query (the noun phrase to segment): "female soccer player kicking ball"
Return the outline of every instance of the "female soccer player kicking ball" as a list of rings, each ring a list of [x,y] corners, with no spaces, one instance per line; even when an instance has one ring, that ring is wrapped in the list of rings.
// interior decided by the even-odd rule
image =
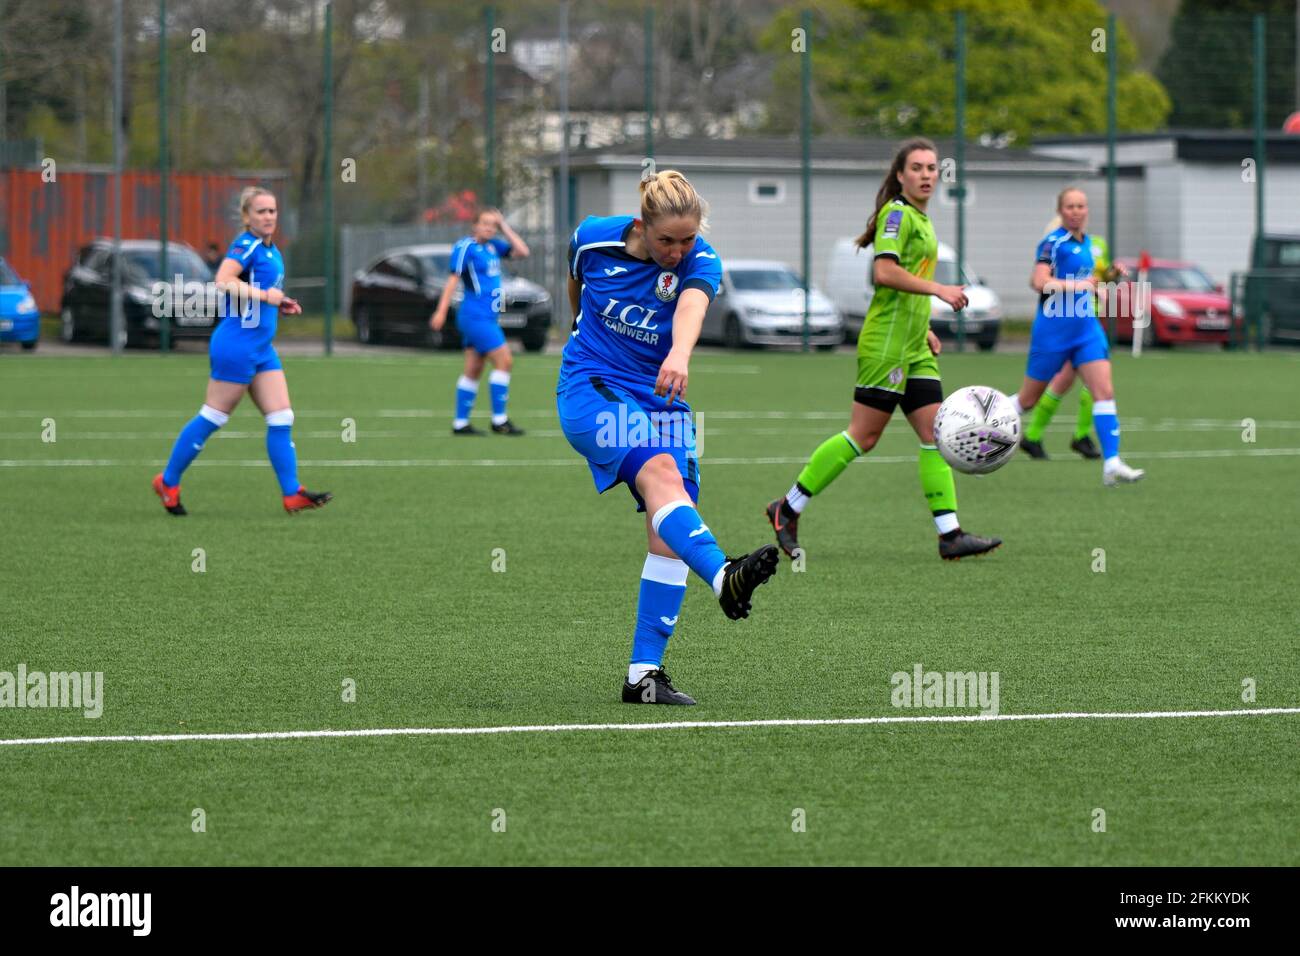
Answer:
[[[247,390],[267,422],[266,450],[280,485],[285,510],[291,513],[322,506],[334,497],[328,492],[310,492],[298,483],[296,453],[290,432],[294,419],[284,373],[273,344],[279,312],[292,316],[303,311],[297,302],[283,293],[285,270],[280,251],[272,241],[278,219],[275,195],[262,187],[244,188],[239,207],[246,230],[235,238],[220,265],[214,283],[219,293],[220,322],[209,341],[210,379],[201,411],[181,430],[164,471],[153,479],[153,487],[168,512],[177,516],[188,514],[180,501],[180,477],[202,449],[207,439],[225,423]],[[231,296],[243,305],[231,304]]]
[[[1139,481],[1146,472],[1128,466],[1119,458],[1120,430],[1113,388],[1108,341],[1095,313],[1096,276],[1092,243],[1084,231],[1088,216],[1087,196],[1081,189],[1069,187],[1058,196],[1058,208],[1063,224],[1039,242],[1030,286],[1041,295],[1031,330],[1030,351],[1023,385],[1012,402],[1020,416],[1035,406],[1050,382],[1068,363],[1076,370],[1093,396],[1093,415],[1102,449],[1104,486]]]
[[[958,524],[953,473],[935,446],[933,423],[943,396],[936,356],[942,347],[929,326],[932,295],[959,311],[968,303],[961,286],[944,286],[933,282],[938,242],[925,211],[938,179],[936,147],[927,139],[915,138],[902,143],[878,192],[875,209],[857,246],[874,245],[873,275],[875,290],[858,342],[858,373],[849,427],[819,445],[787,494],[769,504],[766,513],[782,549],[793,558],[800,547],[797,537],[799,517],[812,497],[822,492],[857,456],[872,450],[899,405],[921,442],[918,463],[920,483],[939,535],[938,548],[942,559],[954,560],[991,551],[1003,542],[963,532]]]
[[[686,394],[689,362],[709,302],[717,292],[721,278],[721,260],[701,235],[707,209],[691,185],[679,172],[667,170],[642,177],[640,216],[589,217],[576,229],[569,247],[569,297],[576,319],[564,353],[556,392],[559,416],[566,439],[588,462],[598,493],[624,482],[647,519],[648,552],[643,568],[630,664],[621,694],[624,703],[695,704],[692,698],[676,689],[661,665],[667,645],[677,623],[690,570],[711,586],[727,618],[747,618],[754,590],[776,572],[779,554],[771,544],[737,559],[727,558],[697,511],[699,468]]]
[[[472,235],[461,239],[453,247],[450,263],[451,272],[430,322],[433,330],[441,330],[446,321],[449,304],[456,288],[462,280],[466,286],[464,296],[455,318],[465,347],[465,370],[457,383],[455,416],[453,420],[453,435],[482,435],[470,424],[469,416],[476,398],[485,359],[493,363],[494,368],[489,377],[492,406],[492,432],[518,436],[525,433],[509,420],[507,413],[508,392],[512,366],[512,354],[496,317],[501,309],[501,257],[523,258],[529,256],[529,247],[506,223],[499,210],[481,210],[475,218]],[[504,238],[497,236],[498,229],[504,234]]]

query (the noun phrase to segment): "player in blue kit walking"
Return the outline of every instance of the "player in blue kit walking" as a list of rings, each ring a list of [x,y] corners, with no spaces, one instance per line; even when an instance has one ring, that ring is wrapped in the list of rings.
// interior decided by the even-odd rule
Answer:
[[[709,302],[718,291],[722,271],[719,257],[701,236],[707,208],[690,183],[677,171],[666,170],[642,177],[640,216],[589,217],[577,228],[570,242],[568,291],[576,322],[563,354],[556,395],[559,417],[567,441],[587,459],[598,493],[624,482],[647,519],[648,553],[643,567],[631,658],[621,697],[625,703],[694,704],[694,699],[676,689],[661,664],[680,613],[689,571],[695,571],[711,588],[730,619],[748,617],[753,591],[777,571],[778,550],[770,544],[739,558],[727,558],[695,508],[699,493],[699,468],[686,394],[689,362]]]
[[[506,412],[513,358],[497,319],[502,307],[500,258],[504,257],[523,258],[530,254],[529,246],[508,226],[499,210],[481,210],[475,218],[472,235],[458,241],[452,249],[450,264],[451,273],[430,322],[432,329],[440,331],[445,323],[450,302],[458,285],[464,282],[464,295],[455,317],[465,350],[465,368],[457,383],[453,435],[482,435],[470,424],[469,417],[476,398],[485,358],[495,366],[489,377],[492,406],[492,432],[518,436],[524,433],[509,420]]]
[[[1046,235],[1038,247],[1030,285],[1041,295],[1031,331],[1030,351],[1023,386],[1011,402],[1022,416],[1038,402],[1049,383],[1066,363],[1073,365],[1094,398],[1093,417],[1102,448],[1104,486],[1139,481],[1146,472],[1130,467],[1119,458],[1120,428],[1114,396],[1108,341],[1095,313],[1096,280],[1092,244],[1084,230],[1088,215],[1086,194],[1072,186],[1058,195],[1058,208],[1063,224]]]
[[[301,306],[283,293],[285,270],[280,250],[272,243],[278,213],[275,196],[266,188],[249,186],[241,192],[240,211],[246,230],[235,238],[220,265],[214,283],[220,293],[218,303],[220,321],[209,342],[210,376],[204,403],[197,416],[185,425],[177,438],[164,471],[153,478],[153,488],[169,513],[180,516],[188,513],[180,501],[180,477],[202,449],[207,439],[225,424],[247,390],[267,422],[266,449],[280,486],[285,510],[291,513],[321,506],[334,497],[328,492],[310,492],[298,483],[296,452],[290,431],[294,420],[284,373],[273,343],[279,314],[300,314]]]

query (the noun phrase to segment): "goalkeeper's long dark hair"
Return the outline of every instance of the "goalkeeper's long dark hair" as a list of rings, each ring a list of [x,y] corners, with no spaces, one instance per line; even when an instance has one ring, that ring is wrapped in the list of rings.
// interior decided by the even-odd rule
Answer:
[[[902,142],[896,154],[876,196],[875,207],[867,223],[864,233],[856,239],[855,244],[860,249],[872,244],[876,233],[878,216],[883,207],[901,194],[902,190],[899,174],[903,171],[912,152],[920,150],[926,150],[937,153],[937,149],[932,141],[923,137],[915,137]]]

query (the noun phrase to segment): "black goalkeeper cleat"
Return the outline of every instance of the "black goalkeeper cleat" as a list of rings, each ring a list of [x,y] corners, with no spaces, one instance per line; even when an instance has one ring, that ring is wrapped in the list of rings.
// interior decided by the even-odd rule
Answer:
[[[1049,456],[1040,442],[1030,440],[1022,436],[1020,443],[1021,449],[1032,458],[1038,460],[1048,460]]]
[[[454,426],[452,430],[453,435],[477,436],[481,436],[486,433],[476,428],[472,424],[468,423],[458,428]]]
[[[768,544],[740,558],[728,558],[721,586],[720,605],[728,618],[736,620],[748,617],[751,607],[750,600],[755,589],[774,575],[779,565],[779,552],[776,546]]]
[[[967,533],[959,529],[948,536],[940,536],[939,543],[939,552],[942,559],[947,560],[958,560],[962,558],[985,554],[999,547],[1002,543],[1001,538],[980,536]]]
[[[1092,440],[1091,435],[1087,435],[1082,438],[1076,438],[1070,443],[1070,448],[1086,459],[1093,460],[1101,458],[1101,454]]]
[[[647,673],[634,685],[624,681],[622,689],[622,702],[636,704],[695,705],[697,701],[688,695],[677,690],[672,684],[668,674],[661,668]]]
[[[517,427],[508,419],[500,424],[492,424],[491,429],[493,433],[508,435],[524,435],[525,431]]]
[[[795,552],[801,549],[797,540],[797,527],[799,515],[790,508],[784,496],[768,504],[766,510],[766,515],[775,532],[778,544],[783,552],[792,558],[796,557]]]

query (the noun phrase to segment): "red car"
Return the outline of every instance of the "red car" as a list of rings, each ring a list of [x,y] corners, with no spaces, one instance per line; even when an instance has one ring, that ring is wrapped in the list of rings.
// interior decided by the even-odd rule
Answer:
[[[1193,263],[1152,258],[1147,278],[1150,285],[1150,324],[1144,331],[1144,344],[1162,346],[1193,342],[1227,344],[1232,322],[1231,302],[1221,285],[1217,285],[1206,273]],[[1119,341],[1131,342],[1133,337],[1132,310],[1139,300],[1136,288],[1131,286],[1128,303],[1120,298],[1116,312],[1116,336]],[[1138,259],[1120,258],[1116,263],[1127,269],[1131,280],[1138,279]],[[1108,326],[1109,318],[1103,313],[1103,324]]]

